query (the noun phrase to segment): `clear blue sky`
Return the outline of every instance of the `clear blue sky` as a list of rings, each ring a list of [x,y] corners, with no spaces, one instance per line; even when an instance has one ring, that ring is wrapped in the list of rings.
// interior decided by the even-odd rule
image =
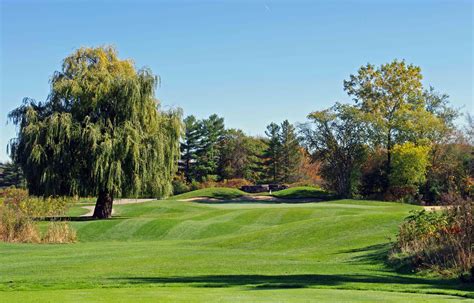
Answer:
[[[473,1],[467,1],[261,1],[168,1],[164,2],[146,1],[33,1],[29,2],[1,0],[1,59],[0,160],[7,160],[6,144],[15,134],[15,128],[6,119],[7,113],[20,104],[24,96],[44,101],[49,91],[49,80],[54,71],[59,69],[62,59],[79,47],[112,44],[116,46],[122,58],[133,58],[138,67],[147,66],[162,77],[162,85],[157,94],[164,107],[182,107],[185,113],[203,117],[216,113],[224,117],[228,127],[240,128],[252,135],[263,134],[266,125],[272,121],[303,122],[309,112],[330,106],[335,101],[348,102],[349,98],[343,93],[342,82],[360,66],[367,63],[381,64],[397,58],[421,66],[424,76],[424,83],[450,95],[453,105],[473,111]]]

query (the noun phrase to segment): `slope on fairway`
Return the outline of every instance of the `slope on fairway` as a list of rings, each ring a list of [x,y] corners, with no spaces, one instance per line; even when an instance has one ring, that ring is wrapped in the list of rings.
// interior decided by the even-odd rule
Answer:
[[[343,200],[323,203],[289,204],[227,203],[223,204],[164,201],[116,206],[116,218],[103,221],[73,221],[73,225],[77,230],[80,243],[67,245],[0,244],[0,301],[78,301],[82,298],[88,301],[108,302],[143,301],[193,302],[208,301],[259,301],[384,302],[466,302],[474,290],[472,286],[459,284],[457,280],[445,280],[413,274],[397,273],[385,265],[383,258],[388,248],[388,237],[393,237],[400,222],[414,206],[379,202]]]
[[[182,200],[196,198],[202,198],[223,199],[231,199],[241,197],[245,195],[246,193],[238,189],[233,188],[217,187],[213,187],[211,188],[206,188],[192,191],[177,195],[171,197],[170,200]]]
[[[309,186],[300,186],[298,187],[293,187],[278,191],[272,192],[272,196],[283,199],[295,199],[306,198],[327,199],[333,196],[323,189]]]

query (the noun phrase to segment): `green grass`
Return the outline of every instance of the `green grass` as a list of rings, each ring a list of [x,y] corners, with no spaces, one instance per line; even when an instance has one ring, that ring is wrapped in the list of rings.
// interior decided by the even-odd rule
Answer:
[[[287,199],[306,198],[312,198],[325,199],[333,197],[325,191],[319,188],[306,186],[301,186],[299,187],[294,187],[278,191],[272,193],[272,196],[279,198]]]
[[[297,204],[209,203],[181,202],[168,200],[138,204],[116,205],[116,218],[103,221],[73,221],[72,224],[77,231],[80,242],[68,245],[0,244],[0,302],[286,302],[472,302],[474,286],[460,283],[456,280],[445,279],[417,274],[396,272],[383,262],[388,248],[388,238],[395,235],[397,226],[414,206],[392,203],[345,200],[329,202]]]
[[[66,215],[72,217],[77,217],[88,213],[90,211],[84,208],[80,205],[73,205],[73,206],[69,208]],[[84,203],[83,205],[85,205]]]
[[[233,188],[216,187],[212,188],[206,188],[193,191],[174,196],[169,199],[176,200],[181,200],[195,198],[200,197],[204,198],[223,199],[221,200],[237,198],[247,194],[246,193],[238,189]]]

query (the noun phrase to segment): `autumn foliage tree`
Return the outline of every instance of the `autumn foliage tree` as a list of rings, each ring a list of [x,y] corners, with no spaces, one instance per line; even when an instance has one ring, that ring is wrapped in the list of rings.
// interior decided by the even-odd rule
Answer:
[[[341,197],[351,197],[356,191],[360,176],[360,170],[366,156],[366,148],[364,144],[367,135],[366,131],[367,127],[365,122],[363,113],[358,109],[352,106],[338,103],[330,108],[325,110],[312,112],[308,115],[309,123],[301,126],[301,131],[306,143],[307,148],[312,154],[313,158],[321,161],[321,172],[329,188],[333,190]]]
[[[10,118],[19,128],[18,135],[11,143],[11,155],[15,162],[19,163],[25,175],[30,193],[38,195],[98,195],[93,216],[97,218],[107,218],[111,216],[112,206],[114,197],[125,195],[135,195],[146,193],[156,196],[164,196],[171,193],[171,181],[177,169],[177,162],[179,155],[179,139],[182,132],[180,111],[159,111],[155,91],[158,78],[148,69],[136,69],[132,61],[119,59],[116,50],[110,46],[96,48],[82,48],[65,58],[61,70],[54,73],[51,82],[51,93],[44,103],[25,98],[24,104],[10,113]]]
[[[385,173],[382,177],[387,179],[386,185],[390,185],[390,175],[393,167],[392,158],[394,145],[410,142],[418,144],[437,143],[447,136],[453,127],[453,121],[457,116],[457,111],[450,107],[447,95],[439,94],[431,87],[427,89],[423,89],[421,68],[412,64],[408,64],[404,61],[395,60],[389,63],[383,64],[377,67],[371,64],[363,65],[354,75],[350,75],[349,79],[344,82],[344,89],[353,99],[359,109],[365,113],[371,143],[374,148],[383,148],[386,153]]]

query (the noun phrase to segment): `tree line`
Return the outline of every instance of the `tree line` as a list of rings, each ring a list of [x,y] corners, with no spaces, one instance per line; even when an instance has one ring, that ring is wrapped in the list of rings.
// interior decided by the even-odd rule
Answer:
[[[421,81],[422,77],[421,69],[404,61],[394,61],[377,67],[370,64],[363,66],[344,83],[344,90],[353,100],[353,104],[336,104],[328,109],[314,112],[308,115],[309,122],[302,127],[306,144],[312,155],[322,163],[321,173],[328,187],[344,197],[360,196],[364,197],[391,200],[403,199],[421,201],[438,202],[452,195],[473,196],[473,153],[472,120],[468,114],[468,125],[464,132],[456,127],[455,121],[461,113],[450,105],[448,95],[439,93],[432,87],[424,88]]]
[[[181,158],[179,162],[179,173],[187,183],[195,182],[220,181],[232,179],[244,179],[254,183],[285,183],[294,182],[300,179],[303,173],[300,169],[300,165],[303,153],[295,127],[285,119],[280,125],[273,123],[267,126],[266,137],[254,137],[246,135],[241,129],[225,129],[224,118],[214,114],[207,118],[199,120],[192,115],[183,119],[185,131],[181,144]]]
[[[190,185],[239,179],[254,183],[318,183],[341,197],[361,197],[394,200],[400,199],[437,202],[454,194],[466,197],[473,194],[473,121],[469,115],[466,129],[461,131],[455,122],[461,113],[450,105],[448,96],[422,84],[422,73],[420,67],[398,60],[378,66],[367,64],[343,82],[343,88],[352,101],[348,103],[337,103],[329,108],[309,113],[306,122],[294,125],[285,120],[279,124],[271,122],[261,137],[248,136],[242,130],[225,128],[224,119],[214,114],[202,120],[191,115],[182,119],[181,110],[163,111],[154,93],[159,78],[146,68],[137,69],[131,60],[121,60],[113,47],[80,48],[64,60],[61,70],[54,73],[51,82],[51,92],[45,102],[25,98],[24,103],[8,115],[18,127],[17,137],[10,142],[10,153],[14,164],[20,167],[30,193],[37,195],[98,195],[94,217],[105,218],[110,216],[114,197],[132,195],[166,196],[178,191],[190,189]]]
[[[467,127],[463,130],[456,127],[456,120],[461,113],[450,105],[449,96],[438,92],[433,87],[423,88],[421,68],[403,61],[396,60],[378,67],[370,64],[363,66],[353,75],[343,82],[343,88],[354,103],[337,103],[329,108],[309,113],[307,122],[295,126],[286,121],[280,124],[271,123],[267,126],[264,137],[249,137],[239,130],[225,130],[223,119],[214,115],[199,121],[192,115],[184,119],[186,131],[182,145],[182,171],[187,182],[215,181],[242,177],[254,183],[292,183],[308,179],[309,171],[302,169],[309,161],[313,175],[319,175],[325,187],[341,197],[360,197],[391,200],[400,199],[435,202],[445,199],[454,193],[465,197],[473,194],[473,124],[471,115],[467,114]]]

